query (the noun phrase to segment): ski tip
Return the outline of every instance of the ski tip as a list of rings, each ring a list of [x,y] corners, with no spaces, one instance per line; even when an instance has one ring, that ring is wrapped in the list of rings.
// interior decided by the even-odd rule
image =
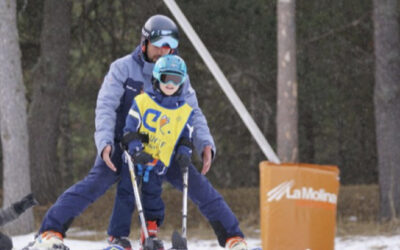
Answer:
[[[101,250],[124,250],[124,248],[118,245],[111,245],[107,247]]]
[[[173,233],[171,238],[172,242],[172,248],[170,249],[179,250],[186,250],[187,248],[187,242],[186,238],[184,238],[175,230]]]

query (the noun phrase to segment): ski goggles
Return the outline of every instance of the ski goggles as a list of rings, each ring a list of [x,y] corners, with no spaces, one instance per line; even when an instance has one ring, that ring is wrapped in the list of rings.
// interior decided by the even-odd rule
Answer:
[[[162,47],[167,46],[171,48],[172,49],[176,49],[178,46],[178,37],[172,31],[168,30],[155,30],[150,33],[149,38],[148,38],[151,44],[157,47]]]
[[[169,73],[162,73],[160,76],[159,82],[162,84],[169,84],[171,83],[176,86],[180,86],[184,81],[185,79],[186,78],[181,75]]]

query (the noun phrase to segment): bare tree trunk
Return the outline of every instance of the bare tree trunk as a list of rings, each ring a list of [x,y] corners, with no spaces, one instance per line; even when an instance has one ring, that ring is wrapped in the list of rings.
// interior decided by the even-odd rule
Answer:
[[[277,12],[278,20],[278,74],[278,80],[277,87],[278,91],[277,98],[277,146],[278,157],[284,162],[298,162],[298,124],[297,97],[296,55],[296,39],[295,8],[295,0],[278,0]]]
[[[66,104],[62,108],[62,114],[60,118],[60,124],[61,131],[60,138],[61,142],[60,153],[61,151],[60,160],[60,166],[62,170],[61,177],[62,175],[63,191],[69,187],[74,184],[73,165],[72,143],[71,136],[72,136],[71,129],[69,109]]]
[[[46,0],[44,6],[44,13],[43,26],[41,36],[41,54],[37,72],[34,74],[32,103],[30,107],[29,116],[30,151],[31,155],[32,171],[32,187],[40,203],[54,202],[62,188],[61,181],[61,170],[57,153],[57,147],[60,131],[60,118],[63,104],[67,96],[65,95],[68,81],[68,72],[69,68],[68,59],[70,44],[71,8],[71,2],[67,0]]]
[[[20,199],[25,195],[31,192],[29,162],[27,119],[26,108],[25,88],[23,81],[18,33],[16,22],[16,1],[10,0],[0,1],[0,102],[0,119],[1,139],[3,154],[3,207],[7,207],[12,203]],[[34,228],[32,210],[29,210],[18,219],[12,223],[6,225],[6,231],[10,234],[19,234],[31,232]]]
[[[398,218],[400,214],[400,185],[397,184],[400,177],[400,84],[400,48],[397,0],[374,0],[374,32],[375,66],[375,83],[374,96],[376,129],[380,193],[380,211],[379,216],[381,220],[389,220]]]

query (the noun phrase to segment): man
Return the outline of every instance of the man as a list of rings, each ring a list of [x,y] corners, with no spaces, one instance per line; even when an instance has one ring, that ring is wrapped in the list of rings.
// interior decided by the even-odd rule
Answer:
[[[64,192],[46,214],[32,248],[39,247],[64,247],[63,238],[74,218],[84,211],[87,207],[107,191],[118,179],[122,165],[122,151],[120,144],[123,134],[123,127],[134,97],[143,91],[152,91],[151,78],[155,60],[164,55],[175,53],[178,46],[178,29],[175,23],[168,17],[161,15],[156,15],[149,18],[143,27],[141,43],[132,53],[114,61],[105,77],[98,95],[95,121],[96,125],[95,138],[98,155],[93,167],[87,176],[81,181],[72,186]],[[199,190],[189,190],[189,196],[210,222],[217,236],[221,246],[245,246],[241,248],[229,248],[233,249],[247,249],[243,234],[240,230],[238,221],[219,193],[213,188],[204,175],[209,171],[215,146],[204,116],[198,106],[195,92],[188,81],[183,90],[186,102],[193,108],[193,140],[195,148],[202,158],[204,164],[200,175],[194,167],[190,183],[198,184]],[[116,200],[108,231],[111,244],[128,243],[124,249],[131,249],[129,241],[125,240],[129,233],[133,204],[131,188],[119,182]],[[171,167],[165,179],[178,189],[182,190],[182,178],[177,168]],[[154,225],[154,233],[158,230]]]

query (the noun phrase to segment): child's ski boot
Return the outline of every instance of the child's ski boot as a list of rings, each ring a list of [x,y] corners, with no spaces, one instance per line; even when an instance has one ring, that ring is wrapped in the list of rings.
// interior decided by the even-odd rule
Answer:
[[[143,232],[142,230],[141,232],[140,242],[141,244],[141,250],[164,250],[164,247],[163,242],[161,239],[157,238],[158,228],[156,221],[146,221],[149,238],[148,240],[151,241],[151,244],[145,244],[145,236]],[[146,249],[150,247],[147,246],[151,246],[152,249]]]

